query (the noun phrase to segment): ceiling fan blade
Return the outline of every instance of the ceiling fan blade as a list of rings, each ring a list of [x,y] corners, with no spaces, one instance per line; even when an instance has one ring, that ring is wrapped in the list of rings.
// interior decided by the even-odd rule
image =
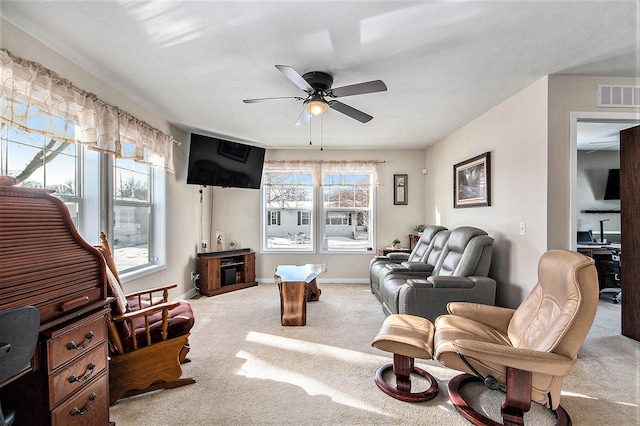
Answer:
[[[304,125],[308,123],[310,121],[311,115],[306,110],[304,108],[298,120],[295,125],[298,126]]]
[[[315,89],[296,71],[293,67],[285,65],[274,65],[278,69],[297,86],[304,91],[310,93],[315,93]]]
[[[335,97],[340,97],[379,92],[388,90],[384,82],[380,80],[376,80],[374,81],[364,82],[362,83],[334,88],[328,91],[328,96]]]
[[[361,122],[366,123],[370,121],[373,117],[365,113],[345,104],[338,101],[328,101],[329,106],[333,109],[344,114]]]
[[[256,103],[261,102],[276,101],[287,100],[291,100],[291,99],[299,101],[300,100],[304,100],[304,98],[298,97],[274,97],[270,98],[266,98],[248,99],[243,100],[244,103]]]

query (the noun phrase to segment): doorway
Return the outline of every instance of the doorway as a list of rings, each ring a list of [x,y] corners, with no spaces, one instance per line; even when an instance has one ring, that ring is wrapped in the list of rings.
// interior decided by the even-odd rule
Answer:
[[[620,131],[640,124],[640,116],[636,113],[571,113],[570,121],[570,174],[571,178],[570,187],[571,198],[570,203],[571,250],[576,250],[577,242],[578,219],[583,212],[579,211],[578,195],[579,191],[578,184],[578,152],[580,147],[587,152],[595,152],[606,149],[617,149],[617,163],[619,171],[621,162],[620,153]],[[622,213],[617,199],[617,214],[613,208],[605,214],[597,208],[593,213],[582,216],[600,216],[600,234],[598,239],[603,240],[603,221],[612,220],[604,216],[612,213],[617,221],[619,232],[622,232]],[[589,143],[580,132],[590,128],[594,129],[598,128],[605,129],[602,135],[604,140],[594,140]],[[623,305],[621,311],[621,323],[625,324],[636,319],[637,314],[625,308],[626,302],[622,293]],[[613,140],[605,138],[612,135],[616,135],[617,147],[613,144]],[[604,161],[612,161],[612,151]],[[590,200],[594,204],[606,201],[596,201],[596,196]],[[624,253],[618,252],[623,260],[624,265]],[[623,216],[628,216],[631,212],[625,211]],[[625,277],[622,273],[622,281],[626,283]],[[607,185],[602,178],[600,184]],[[624,326],[623,326],[620,333],[624,333]],[[627,337],[633,337],[626,332]],[[604,191],[601,192],[604,200]],[[586,156],[582,155],[583,161]],[[620,250],[624,251],[620,245]],[[630,296],[634,297],[630,292]]]

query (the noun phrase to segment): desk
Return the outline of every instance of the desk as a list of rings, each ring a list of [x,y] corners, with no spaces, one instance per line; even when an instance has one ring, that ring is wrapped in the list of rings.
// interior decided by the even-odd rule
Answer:
[[[318,301],[322,291],[317,287],[316,278],[322,271],[322,265],[318,264],[307,264],[302,266],[290,265],[281,265],[277,267],[274,278],[279,288],[281,307],[281,324],[284,326],[302,326],[306,325],[306,302]]]

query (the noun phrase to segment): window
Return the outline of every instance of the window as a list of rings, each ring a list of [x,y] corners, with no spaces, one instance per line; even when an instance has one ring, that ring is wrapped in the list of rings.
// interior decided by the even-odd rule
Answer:
[[[307,252],[369,252],[374,245],[374,235],[373,228],[375,207],[374,202],[374,189],[377,182],[377,174],[374,167],[362,167],[362,163],[337,163],[292,162],[290,165],[279,162],[267,163],[265,165],[262,189],[262,210],[264,214],[262,248],[264,252],[282,252],[286,251]],[[322,204],[316,205],[315,199],[322,200]]]
[[[370,173],[356,172],[352,173],[342,172],[338,173],[324,173],[322,190],[323,208],[323,226],[322,230],[323,246],[323,251],[369,251],[373,245],[372,235],[373,197],[372,175]]]
[[[125,276],[133,271],[161,266],[164,262],[164,233],[153,231],[164,229],[164,211],[161,207],[164,201],[164,172],[130,159],[117,159],[111,155],[98,153],[73,142],[73,135],[76,130],[73,124],[32,107],[14,103],[14,114],[28,114],[27,126],[13,126],[4,122],[0,123],[0,174],[16,177],[17,185],[55,190],[54,195],[63,200],[69,209],[72,220],[79,233],[88,241],[97,242],[99,230],[105,230],[113,240],[114,256],[119,272]],[[100,163],[112,171],[113,185],[101,184]],[[110,199],[111,208],[100,208],[101,200]],[[134,146],[124,143],[123,150],[134,150]]]
[[[303,251],[308,252],[314,250],[314,237],[312,215],[314,200],[314,189],[312,185],[313,178],[312,173],[298,172],[291,172],[265,171],[262,183],[262,197],[263,211],[267,214],[268,220],[263,230],[262,247],[264,251]]]

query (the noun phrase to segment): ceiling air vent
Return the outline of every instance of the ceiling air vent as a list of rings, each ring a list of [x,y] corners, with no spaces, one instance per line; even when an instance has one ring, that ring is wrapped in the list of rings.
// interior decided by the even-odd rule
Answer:
[[[597,84],[597,107],[640,107],[640,86],[622,85],[611,85]]]

